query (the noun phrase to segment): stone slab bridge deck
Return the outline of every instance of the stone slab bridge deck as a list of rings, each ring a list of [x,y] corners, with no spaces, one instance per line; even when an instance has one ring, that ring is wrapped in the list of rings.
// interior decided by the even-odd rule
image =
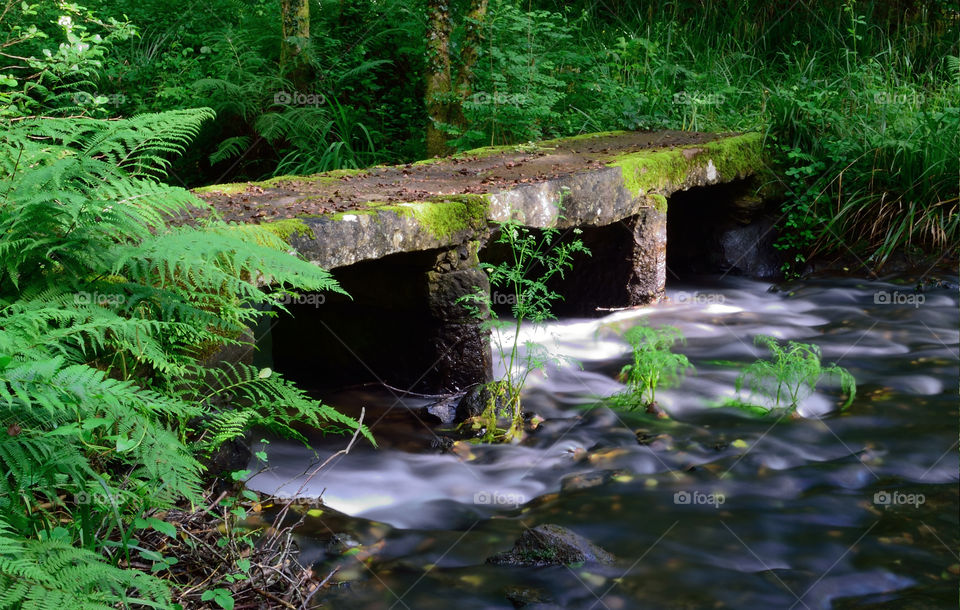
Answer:
[[[666,280],[668,222],[693,226],[716,223],[716,209],[730,210],[729,200],[749,198],[748,179],[762,168],[761,134],[713,134],[663,131],[598,133],[519,146],[492,147],[406,165],[335,171],[306,177],[286,176],[256,183],[216,185],[195,190],[228,220],[262,223],[286,239],[299,255],[331,271],[351,296],[308,295],[288,305],[290,312],[257,337],[265,360],[309,387],[341,386],[372,381],[423,391],[454,391],[491,378],[490,338],[456,301],[463,294],[491,287],[478,262],[499,262],[505,255],[490,238],[500,222],[512,219],[534,229],[579,227],[592,255],[574,261],[574,270],[554,288],[565,296],[560,312],[591,316],[604,309],[647,304],[662,298]],[[493,293],[493,305],[509,311],[509,296]]]

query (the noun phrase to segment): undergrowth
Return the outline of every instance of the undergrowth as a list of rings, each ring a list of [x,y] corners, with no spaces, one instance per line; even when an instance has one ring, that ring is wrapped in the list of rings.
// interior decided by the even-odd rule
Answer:
[[[0,424],[6,431],[0,437],[0,607],[55,607],[109,607],[142,603],[161,605],[170,598],[167,584],[149,573],[126,567],[139,555],[138,538],[143,530],[164,525],[151,515],[183,503],[199,503],[207,459],[222,443],[241,437],[254,426],[302,439],[298,424],[339,432],[355,430],[357,422],[312,399],[274,372],[239,363],[218,366],[209,356],[213,347],[229,345],[248,346],[243,337],[267,305],[283,310],[283,296],[291,291],[342,291],[327,272],[287,253],[287,245],[268,230],[207,220],[192,226],[175,226],[171,220],[202,211],[204,204],[184,189],[160,183],[172,155],[179,153],[213,112],[201,109],[142,115],[128,120],[37,118],[7,123],[0,160]]]

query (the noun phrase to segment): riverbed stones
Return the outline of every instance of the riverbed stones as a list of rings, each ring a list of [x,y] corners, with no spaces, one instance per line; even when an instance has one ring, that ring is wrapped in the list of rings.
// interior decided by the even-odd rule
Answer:
[[[525,586],[512,586],[505,589],[506,597],[515,608],[524,608],[527,610],[543,610],[559,608],[561,607],[554,604],[554,600],[544,589]]]
[[[612,564],[615,559],[613,555],[576,533],[559,525],[551,524],[544,524],[525,530],[511,550],[494,555],[487,559],[488,564],[527,567],[539,567],[591,563]]]

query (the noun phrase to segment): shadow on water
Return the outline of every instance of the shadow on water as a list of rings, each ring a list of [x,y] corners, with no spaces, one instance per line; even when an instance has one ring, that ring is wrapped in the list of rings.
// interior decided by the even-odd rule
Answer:
[[[327,507],[351,516],[309,515],[300,531],[304,556],[321,576],[341,565],[325,604],[346,608],[629,608],[923,608],[955,606],[958,580],[958,351],[960,344],[956,279],[907,303],[899,284],[850,280],[810,280],[780,292],[751,280],[699,278],[694,285],[672,287],[668,304],[617,313],[598,320],[565,319],[529,336],[581,363],[533,375],[524,404],[546,421],[519,446],[458,445],[453,452],[430,448],[435,432],[417,419],[427,399],[398,397],[382,390],[353,391],[326,397],[332,405],[356,413],[364,405],[383,448],[358,447],[308,484],[306,495],[322,494]],[[718,404],[734,394],[735,367],[762,355],[751,339],[758,334],[819,344],[825,360],[848,368],[858,381],[858,398],[847,412],[833,412],[840,396],[826,385],[801,406],[802,417],[751,418]],[[615,376],[629,355],[617,334],[641,320],[679,326],[688,340],[682,350],[698,370],[679,387],[657,393],[673,420],[611,410],[602,399],[622,389]],[[524,528],[545,523],[565,525],[616,555],[614,566],[522,568],[485,565],[486,557],[509,548]],[[256,491],[281,492],[299,489],[305,471],[346,444],[342,438],[316,438],[316,452],[278,440],[270,443],[270,466],[248,482]],[[364,561],[337,556],[356,544]]]

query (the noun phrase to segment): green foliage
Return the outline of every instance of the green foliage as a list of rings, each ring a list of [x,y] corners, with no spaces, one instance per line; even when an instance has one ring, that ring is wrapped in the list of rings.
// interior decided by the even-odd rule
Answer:
[[[106,562],[94,552],[73,546],[63,527],[37,539],[24,539],[7,523],[0,519],[0,607],[30,610],[74,608],[111,610],[118,602],[128,606],[164,607],[169,595],[166,585],[158,579],[143,572],[118,568]]]
[[[113,19],[101,20],[85,8],[71,3],[32,3],[8,1],[0,14],[4,39],[0,40],[5,73],[0,75],[0,117],[20,117],[34,114],[53,115],[83,114],[105,116],[118,99],[98,90],[97,86],[108,55],[114,47],[136,35],[136,29],[124,20]]]
[[[738,399],[731,404],[735,406],[744,407],[751,411],[761,410],[766,412],[783,409],[794,411],[804,399],[814,392],[818,383],[825,377],[837,380],[847,397],[840,409],[848,408],[856,396],[856,383],[854,377],[845,369],[837,365],[823,366],[821,362],[821,352],[819,346],[790,341],[784,347],[776,338],[761,335],[754,338],[757,345],[766,347],[771,353],[771,360],[758,360],[746,367],[736,381],[738,395],[745,386],[749,388],[751,397],[761,397],[764,404],[756,404]]]
[[[950,84],[944,66],[927,73],[914,74],[910,62],[889,49],[861,60],[838,74],[828,55],[808,57],[790,68],[786,81],[772,88],[768,102],[774,150],[778,154],[786,195],[784,232],[778,246],[795,254],[790,267],[800,269],[810,253],[850,248],[861,253],[871,267],[878,269],[895,250],[954,251],[960,243],[960,204],[956,176],[960,171],[960,87]]]
[[[512,0],[495,0],[489,5],[487,17],[481,28],[483,41],[479,49],[472,94],[463,102],[463,112],[470,126],[450,143],[462,151],[480,146],[532,141],[560,133],[555,128],[559,114],[557,108],[566,86],[560,75],[568,59],[577,57],[569,49],[572,42],[572,34],[564,15],[543,10],[523,10]]]
[[[493,0],[479,29],[479,47],[469,91],[448,129],[458,149],[615,129],[670,129],[766,132],[774,185],[784,195],[779,246],[786,252],[790,274],[802,272],[810,256],[851,249],[873,269],[881,267],[893,251],[952,251],[960,247],[960,196],[957,181],[960,140],[960,67],[956,45],[960,23],[946,3],[930,3],[921,10],[896,10],[884,4],[832,0],[807,7],[801,18],[786,18],[776,6],[754,0],[707,3],[622,3],[605,11],[588,4]],[[279,73],[279,2],[210,0],[199,13],[180,0],[86,0],[90,10],[67,3],[12,4],[3,15],[5,67],[0,75],[0,115],[117,117],[202,106],[215,108],[218,116],[197,135],[198,144],[176,163],[176,173],[189,184],[232,181],[422,158],[426,117],[422,91],[426,62],[426,6],[397,0],[321,3],[311,17],[311,38],[303,53],[312,76],[310,90],[297,92]],[[467,27],[455,17],[450,43],[455,73]],[[296,103],[284,103],[284,96],[305,95]],[[462,6],[451,6],[451,15],[463,14]]]
[[[548,228],[537,233],[516,221],[511,220],[499,224],[496,242],[507,248],[507,259],[499,264],[481,263],[482,267],[488,272],[492,290],[504,290],[510,297],[513,321],[500,320],[491,303],[491,294],[479,288],[473,293],[458,300],[473,315],[482,321],[486,329],[494,329],[495,346],[505,367],[505,377],[490,386],[492,398],[481,418],[490,422],[486,429],[484,440],[514,440],[522,433],[521,394],[529,374],[558,359],[548,353],[542,345],[532,341],[525,342],[521,355],[520,331],[524,323],[536,325],[553,318],[552,305],[562,297],[547,285],[554,278],[563,278],[565,272],[572,269],[574,254],[591,254],[579,238],[564,242],[558,229]],[[505,431],[499,430],[494,424],[500,416],[509,418],[511,426]]]
[[[362,168],[380,161],[371,134],[352,108],[341,105],[334,97],[318,92],[298,92],[292,83],[280,76],[272,62],[258,51],[256,41],[246,34],[235,33],[230,36],[211,41],[209,70],[217,75],[200,79],[193,84],[194,93],[205,103],[211,106],[236,135],[226,137],[210,156],[211,164],[239,160],[247,155],[256,138],[265,140],[278,160],[272,175],[307,174],[338,169]]]
[[[267,229],[200,219],[192,226],[173,226],[172,219],[211,212],[189,192],[157,181],[212,112],[203,109],[173,111],[116,121],[46,118],[7,123],[0,161],[0,424],[7,429],[0,439],[0,508],[4,516],[3,549],[21,549],[23,561],[46,557],[46,563],[4,594],[9,602],[37,608],[71,596],[105,607],[135,603],[135,592],[150,599],[166,597],[165,588],[135,570],[115,567],[136,547],[136,532],[159,522],[141,516],[183,501],[200,501],[204,458],[221,444],[256,426],[302,439],[295,423],[338,432],[356,429],[358,423],[313,400],[274,372],[238,364],[216,367],[209,357],[222,345],[245,346],[244,334],[267,306],[283,309],[282,298],[293,290],[341,290],[327,272],[289,254],[287,244]],[[10,578],[24,570],[19,563],[0,563],[0,578]]]
[[[615,397],[615,403],[632,409],[643,408],[655,404],[657,387],[673,387],[679,384],[688,370],[694,369],[685,355],[672,353],[671,348],[679,341],[683,343],[683,336],[676,327],[668,326],[653,328],[644,323],[634,326],[624,334],[624,338],[631,347],[633,362],[622,368],[621,375],[627,386],[627,391]]]

